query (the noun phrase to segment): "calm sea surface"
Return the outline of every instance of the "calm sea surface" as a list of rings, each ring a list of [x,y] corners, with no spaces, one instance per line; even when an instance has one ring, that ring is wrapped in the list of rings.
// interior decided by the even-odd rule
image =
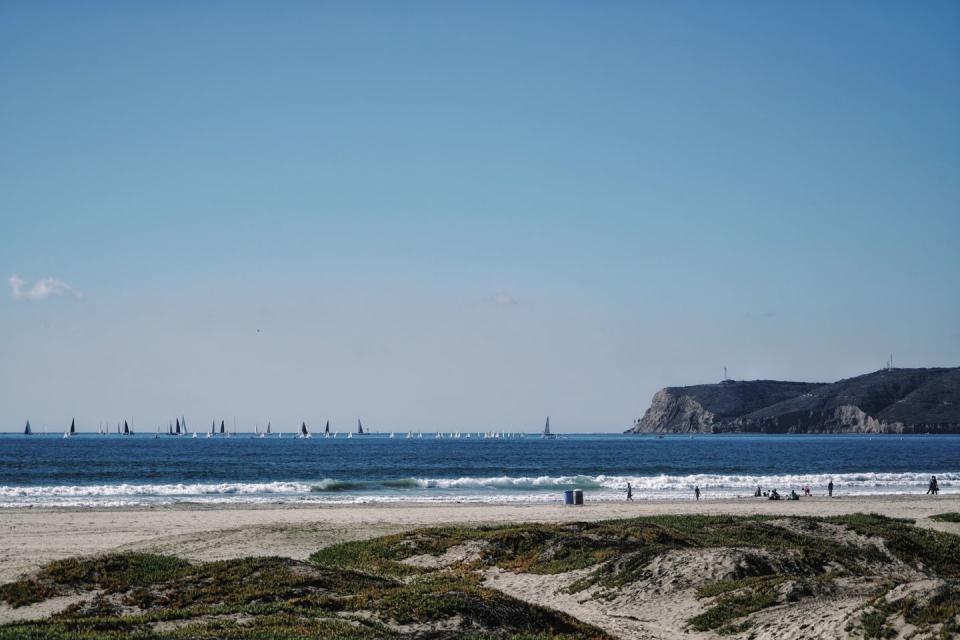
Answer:
[[[324,502],[336,503],[408,501],[531,502],[561,501],[563,489],[582,488],[591,500],[619,500],[629,480],[638,499],[692,498],[692,487],[699,485],[707,498],[751,494],[757,485],[783,491],[809,484],[815,493],[823,493],[828,479],[833,478],[839,494],[924,493],[931,473],[938,476],[943,493],[960,491],[960,436],[679,436],[565,435],[552,440],[533,435],[505,438],[462,437],[440,439],[424,432],[422,439],[398,433],[393,439],[384,434],[350,437],[298,439],[289,436],[258,438],[243,433],[232,437],[106,436],[83,434],[69,438],[53,435],[0,434],[0,507],[152,504],[178,502]]]

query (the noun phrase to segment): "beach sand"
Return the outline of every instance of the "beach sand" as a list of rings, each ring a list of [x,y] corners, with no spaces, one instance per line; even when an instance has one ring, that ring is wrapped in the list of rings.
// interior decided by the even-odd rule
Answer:
[[[0,582],[7,582],[56,558],[126,550],[147,550],[197,560],[209,560],[258,555],[276,555],[302,559],[323,546],[344,541],[368,538],[425,526],[549,522],[591,521],[657,514],[801,515],[826,516],[854,513],[872,513],[917,520],[920,525],[960,534],[960,524],[929,521],[929,516],[945,512],[960,512],[960,495],[898,496],[807,498],[794,502],[749,498],[729,500],[605,502],[575,507],[558,504],[381,504],[336,506],[246,505],[237,507],[188,505],[148,508],[62,509],[0,509]]]
[[[318,549],[337,542],[369,538],[427,526],[590,521],[663,514],[794,515],[826,516],[856,513],[872,513],[915,520],[918,525],[960,535],[960,524],[933,521],[928,518],[941,512],[960,512],[960,495],[808,498],[795,502],[748,498],[730,500],[606,502],[576,507],[553,504],[382,504],[338,506],[245,505],[236,507],[187,505],[147,508],[69,509],[13,509],[0,511],[0,583],[10,581],[52,560],[73,556],[133,550],[170,554],[193,560],[212,560],[251,556],[284,556],[302,560]],[[723,550],[690,559],[682,553],[664,558],[663,579],[651,592],[626,593],[614,601],[592,600],[562,590],[583,572],[554,575],[513,574],[493,568],[485,574],[486,584],[517,598],[570,613],[621,638],[706,638],[714,635],[689,632],[684,621],[699,611],[702,604],[687,591],[676,592],[669,586],[683,581],[684,571],[704,572],[716,564],[717,571],[729,569]],[[823,637],[844,637],[843,628],[863,603],[860,597],[818,610],[799,610],[765,623],[767,631],[754,637],[765,640],[806,637],[811,631]],[[0,604],[0,622],[42,618],[83,598],[77,594],[18,609]],[[421,560],[441,563],[444,557]]]

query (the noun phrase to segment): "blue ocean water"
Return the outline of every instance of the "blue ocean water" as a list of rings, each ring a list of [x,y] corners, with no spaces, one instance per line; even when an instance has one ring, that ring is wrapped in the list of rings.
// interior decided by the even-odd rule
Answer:
[[[422,438],[378,434],[349,438],[253,437],[247,433],[228,437],[173,437],[142,434],[131,436],[81,434],[67,439],[57,435],[0,434],[0,503],[1,507],[157,504],[175,502],[323,502],[334,503],[420,501],[558,502],[566,488],[584,489],[592,500],[621,500],[628,480],[639,499],[691,498],[695,484],[710,498],[751,494],[757,485],[782,491],[807,485],[820,494],[831,477],[839,494],[924,493],[930,475],[937,474],[943,493],[960,490],[960,436],[833,435],[813,436],[683,436],[565,435],[553,440],[537,436],[489,438],[479,436],[438,439],[426,432]]]

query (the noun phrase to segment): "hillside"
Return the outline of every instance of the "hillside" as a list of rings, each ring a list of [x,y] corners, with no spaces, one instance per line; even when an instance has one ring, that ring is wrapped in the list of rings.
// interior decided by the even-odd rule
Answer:
[[[960,433],[960,368],[923,368],[882,370],[829,384],[762,380],[750,381],[727,381],[717,384],[665,388],[657,392],[645,414],[628,432],[640,433],[739,432],[784,433]]]

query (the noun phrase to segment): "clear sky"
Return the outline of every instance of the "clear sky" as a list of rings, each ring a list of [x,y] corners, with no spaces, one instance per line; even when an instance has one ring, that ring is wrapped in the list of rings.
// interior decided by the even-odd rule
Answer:
[[[290,429],[302,420],[345,428],[359,417],[375,429],[538,429],[548,413],[556,431],[621,430],[642,413],[660,386],[719,381],[725,365],[733,378],[831,380],[879,369],[892,351],[898,366],[960,366],[960,2],[259,2],[23,2],[0,3],[0,429],[65,425],[75,415],[83,429],[131,417],[142,431],[182,414],[196,427],[218,418]]]

